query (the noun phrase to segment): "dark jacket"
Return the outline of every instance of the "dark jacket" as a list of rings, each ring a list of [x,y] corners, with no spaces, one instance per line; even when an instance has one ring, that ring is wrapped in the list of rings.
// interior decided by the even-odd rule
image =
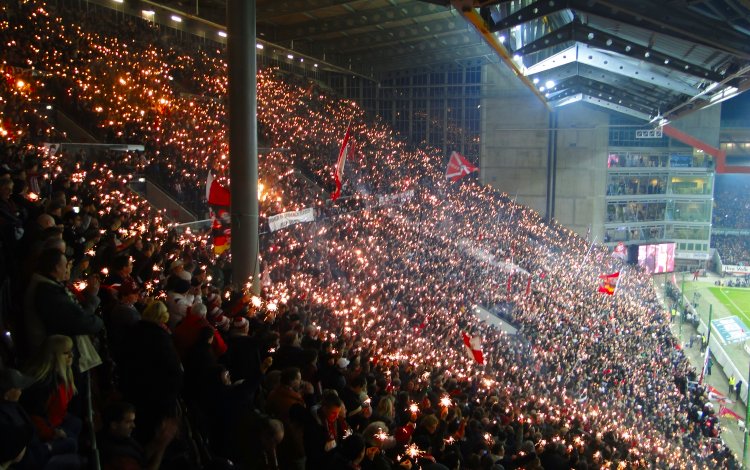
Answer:
[[[171,336],[165,328],[153,322],[141,320],[128,331],[124,337],[117,362],[121,379],[121,387],[126,398],[133,401],[137,405],[147,405],[168,414],[166,408],[175,405],[183,383],[183,371],[181,363],[173,344]]]
[[[27,328],[31,348],[39,348],[48,335],[57,334],[71,336],[97,334],[104,328],[103,320],[94,313],[99,304],[99,298],[95,295],[84,298],[82,303],[62,284],[48,277],[35,273],[28,288],[25,301]]]

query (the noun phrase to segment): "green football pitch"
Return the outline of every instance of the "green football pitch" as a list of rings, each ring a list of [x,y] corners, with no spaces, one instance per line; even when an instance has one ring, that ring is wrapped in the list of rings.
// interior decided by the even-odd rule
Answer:
[[[744,288],[716,287],[709,287],[709,290],[714,296],[718,300],[726,307],[728,311],[742,319],[745,325],[750,325],[750,289]]]

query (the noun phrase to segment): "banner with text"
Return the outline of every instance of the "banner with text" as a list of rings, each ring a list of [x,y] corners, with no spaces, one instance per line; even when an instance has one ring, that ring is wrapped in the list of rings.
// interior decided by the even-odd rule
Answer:
[[[411,200],[414,195],[414,190],[410,190],[405,192],[395,194],[391,194],[378,196],[378,206],[393,205],[400,205],[407,201]]]
[[[729,274],[738,274],[736,275],[750,274],[750,266],[736,265],[730,265],[724,264],[722,267],[724,273]]]
[[[302,222],[311,222],[315,220],[313,207],[300,210],[283,213],[268,217],[268,221],[269,227],[271,231],[276,231],[294,224]]]
[[[750,338],[750,332],[742,320],[736,316],[731,316],[711,321],[713,327],[718,333],[723,344],[730,344],[744,341]]]

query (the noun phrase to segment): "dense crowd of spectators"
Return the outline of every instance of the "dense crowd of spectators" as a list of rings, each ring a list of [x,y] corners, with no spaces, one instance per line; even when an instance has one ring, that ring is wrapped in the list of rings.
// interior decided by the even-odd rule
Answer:
[[[718,175],[714,195],[713,222],[714,227],[726,229],[750,230],[750,217],[748,209],[750,205],[750,184],[746,180],[746,175]],[[734,265],[745,265],[750,263],[750,238],[747,234],[735,233],[718,235],[714,232],[711,239],[712,247],[716,248],[720,255],[723,264]]]
[[[732,229],[750,229],[750,186],[750,182],[745,179],[745,175],[719,175],[717,179],[714,195],[713,223],[716,227]]]
[[[750,265],[750,240],[747,236],[739,235],[722,235],[712,234],[712,244],[718,251],[721,257],[723,264],[734,265]]]
[[[158,28],[144,21],[52,10],[41,1],[27,0],[0,5],[1,43],[30,46],[3,48],[4,73],[0,191],[3,293],[10,305],[1,318],[15,340],[0,378],[0,433],[14,437],[1,443],[0,466],[19,460],[19,468],[82,468],[91,436],[83,398],[91,388],[98,422],[97,440],[104,468],[196,468],[230,460],[241,469],[433,468],[506,469],[737,467],[736,459],[721,442],[718,420],[703,389],[686,387],[696,376],[668,328],[668,318],[645,271],[624,266],[605,251],[496,191],[468,179],[453,185],[444,179],[444,157],[425,150],[410,150],[385,124],[368,121],[356,103],[331,97],[303,79],[267,69],[258,73],[258,125],[270,147],[288,149],[260,157],[262,217],[312,207],[317,220],[272,232],[265,227],[261,240],[262,294],[229,288],[246,280],[231,280],[227,253],[214,254],[208,235],[177,232],[125,185],[147,169],[170,178],[172,191],[201,192],[208,168],[227,185],[226,67],[221,50],[185,50],[160,44]],[[19,119],[23,112],[59,99],[91,119],[90,125],[110,142],[143,142],[146,152],[85,154],[45,150],[41,142],[60,135],[42,119]],[[347,169],[342,199],[332,204],[327,195],[339,143],[350,120],[357,151]],[[512,336],[476,317],[477,305],[499,310],[519,332]],[[597,294],[598,275],[621,272],[614,296]],[[482,365],[467,354],[462,332],[482,343]],[[381,205],[377,197],[407,193],[399,204]],[[31,77],[19,87],[18,73]]]

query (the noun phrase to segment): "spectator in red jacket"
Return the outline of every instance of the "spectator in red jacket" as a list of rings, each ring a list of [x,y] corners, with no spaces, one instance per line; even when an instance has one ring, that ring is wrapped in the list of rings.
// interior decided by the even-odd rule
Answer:
[[[82,419],[68,412],[68,407],[73,397],[77,392],[73,376],[73,342],[70,337],[61,335],[52,335],[45,341],[41,353],[34,361],[28,375],[34,378],[35,382],[22,397],[22,402],[27,409],[41,441],[46,445],[52,456],[65,456],[77,460],[78,437],[82,426]]]

